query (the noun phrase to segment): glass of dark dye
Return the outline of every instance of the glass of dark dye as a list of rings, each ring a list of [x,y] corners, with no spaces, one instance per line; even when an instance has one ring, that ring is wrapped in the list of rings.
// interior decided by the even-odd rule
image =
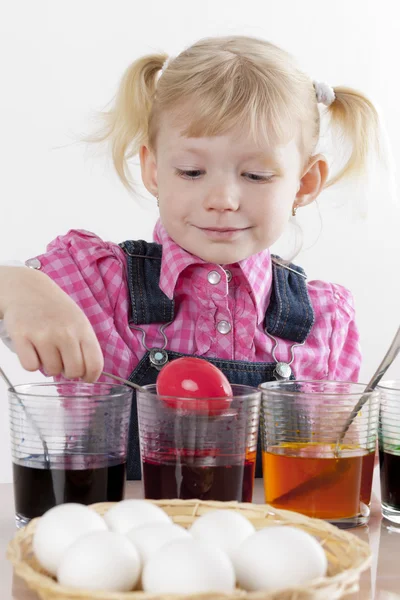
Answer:
[[[70,502],[75,502],[88,505],[96,502],[119,501],[123,499],[126,476],[126,458],[132,391],[127,386],[102,383],[67,382],[63,383],[44,383],[20,385],[14,387],[16,393],[9,391],[9,410],[16,519],[17,528],[26,525],[32,518],[39,517],[55,505]],[[47,443],[49,462],[45,460],[42,439]]]
[[[387,519],[395,523],[400,524],[400,380],[383,381],[379,387],[381,395],[381,399],[379,425],[379,450],[381,493],[381,501],[382,515]]]
[[[251,502],[253,491],[261,393],[254,388],[240,385],[232,385],[233,397],[229,407],[215,413],[196,410],[197,400],[174,397],[172,407],[156,394],[156,385],[147,385],[144,392],[137,392],[138,418],[144,494],[146,499],[197,499],[206,500]],[[198,401],[204,409],[204,398]],[[210,408],[214,399],[209,399]]]

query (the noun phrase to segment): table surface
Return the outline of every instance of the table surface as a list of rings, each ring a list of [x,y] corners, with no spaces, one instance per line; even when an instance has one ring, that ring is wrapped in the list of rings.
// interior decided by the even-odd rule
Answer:
[[[400,600],[400,528],[397,530],[381,518],[379,498],[374,493],[372,503],[371,517],[368,527],[355,528],[349,531],[370,544],[373,557],[371,568],[362,575],[359,592],[346,597],[346,600]],[[12,567],[5,555],[8,542],[14,535],[16,531],[14,517],[14,501],[12,484],[0,484],[0,600],[38,600],[37,596],[26,587],[22,580],[14,575]],[[125,498],[142,498],[141,482],[127,482]],[[263,497],[262,480],[256,480],[253,502],[264,503]]]

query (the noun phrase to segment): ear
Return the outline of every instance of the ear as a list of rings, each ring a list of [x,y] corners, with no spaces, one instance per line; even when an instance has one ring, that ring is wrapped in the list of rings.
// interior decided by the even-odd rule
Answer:
[[[298,193],[296,194],[295,207],[303,207],[314,201],[318,196],[322,190],[327,180],[329,171],[326,159],[321,155],[316,155],[311,158],[307,166],[305,171],[300,180],[300,185]]]
[[[146,146],[141,146],[139,152],[142,179],[145,186],[148,191],[154,196],[158,196],[157,170],[157,166],[155,156],[153,152]]]

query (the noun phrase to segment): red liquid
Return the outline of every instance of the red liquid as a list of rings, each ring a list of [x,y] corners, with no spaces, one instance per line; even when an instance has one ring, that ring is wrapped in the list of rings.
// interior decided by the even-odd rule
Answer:
[[[146,499],[193,499],[223,501],[252,502],[255,466],[255,460],[247,460],[241,465],[201,466],[181,465],[175,462],[170,462],[163,464],[144,460],[142,464],[145,496]]]
[[[123,499],[126,476],[126,463],[123,463],[105,467],[75,470],[58,468],[50,469],[23,466],[13,463],[13,475],[16,513],[24,517],[31,518],[39,517],[55,505],[70,502],[74,502],[87,505],[98,502],[119,501]]]

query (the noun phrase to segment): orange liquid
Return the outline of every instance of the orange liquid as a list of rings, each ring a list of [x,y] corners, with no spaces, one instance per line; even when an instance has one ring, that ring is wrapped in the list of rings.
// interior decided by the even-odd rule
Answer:
[[[363,456],[360,497],[362,503],[367,504],[365,505],[370,506],[371,500],[372,486],[374,467],[375,451],[367,453]]]
[[[334,445],[288,443],[275,447],[270,447],[268,452],[263,452],[263,470],[265,497],[266,502],[277,508],[292,510],[313,517],[327,519],[353,518],[360,513],[360,501],[368,505],[370,502],[374,457],[375,452],[369,453],[362,449],[349,446],[342,446],[340,458],[334,458]]]

